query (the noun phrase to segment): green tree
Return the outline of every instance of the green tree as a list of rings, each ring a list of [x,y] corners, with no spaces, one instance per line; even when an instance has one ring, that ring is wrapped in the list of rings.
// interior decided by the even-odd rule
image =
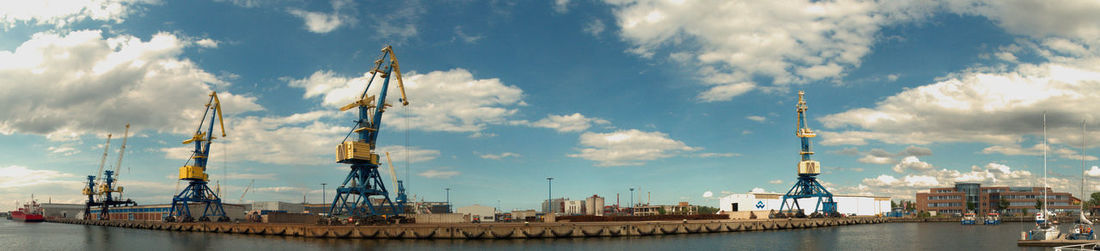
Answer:
[[[1093,206],[1100,205],[1100,192],[1093,192],[1091,194],[1087,204],[1086,203],[1086,208],[1090,208]]]
[[[973,202],[967,202],[967,210],[969,211],[973,211],[975,208],[976,204]]]
[[[1007,200],[1001,199],[998,204],[999,210],[1006,210],[1010,205],[1010,204]]]
[[[1035,209],[1039,209],[1040,211],[1042,208],[1042,204],[1043,206],[1042,200],[1038,199],[1036,199],[1036,202]]]
[[[698,211],[699,214],[713,214],[719,211],[719,209],[714,207],[704,206],[699,206]]]
[[[896,202],[892,200],[891,201],[891,209],[896,208],[898,207]]]

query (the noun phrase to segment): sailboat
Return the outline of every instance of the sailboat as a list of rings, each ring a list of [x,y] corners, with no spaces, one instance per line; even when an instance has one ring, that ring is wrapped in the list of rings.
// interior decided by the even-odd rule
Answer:
[[[1042,204],[1041,211],[1036,214],[1036,228],[1029,231],[1028,236],[1030,240],[1054,240],[1058,238],[1060,234],[1060,231],[1057,226],[1050,217],[1047,205],[1048,196],[1047,195],[1048,186],[1047,181],[1047,151],[1048,145],[1046,133],[1046,117],[1044,112],[1043,115],[1043,162],[1044,172],[1042,195]]]
[[[1085,217],[1084,202],[1083,200],[1080,204],[1080,209],[1079,218],[1068,238],[1074,240],[1094,240],[1095,236],[1093,230],[1093,223]],[[1082,129],[1082,150],[1081,154],[1082,164],[1082,170],[1081,193],[1082,198],[1086,198],[1085,187],[1085,172],[1086,168],[1085,152],[1087,148],[1085,141],[1087,135],[1085,131],[1086,124],[1083,120]]]

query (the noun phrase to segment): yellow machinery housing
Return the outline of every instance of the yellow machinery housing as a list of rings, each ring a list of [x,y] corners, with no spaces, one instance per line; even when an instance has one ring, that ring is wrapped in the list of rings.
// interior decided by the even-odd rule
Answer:
[[[798,165],[798,174],[820,174],[820,164],[818,161],[809,160],[805,161],[800,161]]]
[[[380,156],[371,152],[371,145],[368,143],[356,141],[346,141],[338,146],[337,157],[337,162],[341,163],[345,162],[349,162],[352,160],[357,160],[368,161],[368,162],[376,165],[380,163]]]
[[[195,166],[184,166],[179,169],[179,175],[180,179],[199,180],[206,181],[208,177],[204,172],[204,168]]]

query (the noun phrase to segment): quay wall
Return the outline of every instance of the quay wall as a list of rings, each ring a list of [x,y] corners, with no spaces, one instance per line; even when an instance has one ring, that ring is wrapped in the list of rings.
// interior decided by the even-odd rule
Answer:
[[[198,223],[170,223],[162,222],[113,220],[107,221],[72,219],[55,219],[50,222],[157,230],[290,236],[322,238],[424,239],[504,239],[603,237],[662,235],[792,229],[798,229],[861,224],[874,224],[887,222],[887,218],[875,217],[849,217],[841,218],[746,220],[647,221],[639,222],[577,222],[555,223],[473,223],[409,224],[366,226],[347,226],[299,224],[229,223],[206,222]]]

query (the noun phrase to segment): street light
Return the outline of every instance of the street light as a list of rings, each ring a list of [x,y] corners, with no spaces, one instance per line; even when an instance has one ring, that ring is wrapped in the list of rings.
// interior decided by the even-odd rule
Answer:
[[[446,200],[447,210],[449,214],[451,211],[451,204],[449,202],[449,191],[452,189],[448,188],[445,188],[446,194]]]
[[[551,177],[547,177],[548,185],[548,192],[547,211],[549,213],[553,213],[552,206],[553,203],[552,198],[552,182],[553,178]]]
[[[630,212],[631,216],[635,215],[634,214],[634,192],[635,188],[631,187],[629,189],[631,193],[631,197]]]
[[[326,191],[326,187],[327,183],[322,183],[322,194],[323,192],[322,199],[322,203],[324,204],[326,202],[327,198]]]

